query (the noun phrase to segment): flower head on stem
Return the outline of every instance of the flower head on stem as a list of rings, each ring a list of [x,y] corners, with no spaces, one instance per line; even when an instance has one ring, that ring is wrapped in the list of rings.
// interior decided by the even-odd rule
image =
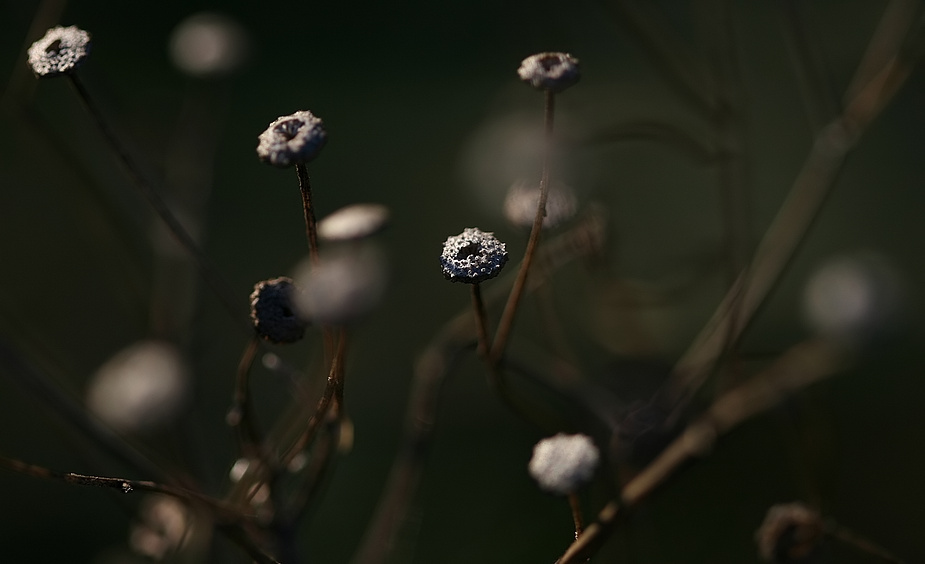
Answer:
[[[328,136],[321,120],[309,111],[298,111],[292,114],[280,117],[273,121],[258,138],[259,142],[257,148],[258,157],[264,162],[282,168],[286,168],[294,165],[306,163],[314,159],[325,145]]]
[[[48,30],[42,38],[32,44],[28,51],[28,62],[34,73],[39,78],[46,78],[71,73],[82,64],[89,54],[91,43],[91,37],[89,33],[75,26],[58,26]]]
[[[559,52],[545,52],[532,55],[524,59],[518,70],[518,74],[521,79],[537,89],[559,93],[577,83],[580,78],[579,60],[568,54]]]
[[[251,314],[255,330],[264,339],[274,343],[291,343],[300,340],[304,334],[307,322],[298,315],[293,301],[295,288],[292,280],[286,276],[273,279],[262,281],[255,285],[254,290],[250,296]]]
[[[453,282],[459,282],[473,284],[496,277],[508,260],[508,255],[505,244],[501,242],[490,232],[484,232],[476,228],[466,228],[461,234],[449,237],[444,243],[443,249],[440,259],[445,278]]]

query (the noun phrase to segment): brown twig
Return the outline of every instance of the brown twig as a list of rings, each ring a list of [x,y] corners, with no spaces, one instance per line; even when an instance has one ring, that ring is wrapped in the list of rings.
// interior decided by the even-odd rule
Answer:
[[[623,487],[619,499],[609,502],[598,515],[596,522],[586,528],[583,535],[575,541],[556,564],[579,563],[592,556],[608,537],[620,517],[639,504],[691,460],[708,455],[719,437],[727,433],[748,419],[770,408],[787,396],[827,377],[841,369],[844,361],[827,343],[820,341],[809,341],[795,346],[783,354],[766,370],[719,397],[704,414],[694,421],[651,463]]]
[[[249,389],[249,375],[254,361],[259,350],[260,338],[255,334],[250,340],[243,353],[237,369],[232,405],[226,418],[229,425],[234,429],[240,453],[244,456],[250,458],[257,457],[261,449],[260,445],[262,441],[254,420],[253,401]]]
[[[871,121],[880,113],[911,72],[915,55],[899,52],[849,101],[842,115],[827,125],[816,137],[814,144],[785,201],[758,247],[749,267],[741,273],[710,320],[675,366],[669,387],[672,403],[684,406],[710,374],[729,341],[738,339],[781,276],[812,224],[843,166],[847,156]]]
[[[243,520],[253,518],[253,516],[243,513],[240,508],[222,501],[210,497],[195,491],[175,486],[148,481],[133,480],[124,478],[104,477],[72,473],[60,473],[41,466],[30,464],[11,458],[0,456],[0,467],[16,472],[39,478],[57,481],[73,485],[90,486],[117,490],[127,494],[137,490],[164,494],[184,500],[191,503],[198,503],[204,505],[214,511],[216,517],[224,523],[237,523]]]
[[[860,551],[867,553],[887,562],[895,564],[905,564],[905,561],[893,554],[885,548],[870,540],[832,521],[826,521],[824,529],[825,534],[839,541]]]
[[[574,524],[574,538],[577,540],[582,534],[584,529],[582,512],[580,500],[577,494],[573,492],[568,495],[568,500],[570,507]]]

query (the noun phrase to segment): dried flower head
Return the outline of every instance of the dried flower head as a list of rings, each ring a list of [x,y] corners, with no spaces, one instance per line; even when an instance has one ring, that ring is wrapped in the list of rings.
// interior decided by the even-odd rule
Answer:
[[[139,508],[139,517],[136,523],[132,526],[129,538],[129,545],[136,553],[150,558],[155,561],[161,561],[196,542],[196,537],[202,534],[201,525],[190,508],[177,498],[160,494],[156,494],[144,497]]]
[[[200,12],[183,20],[172,32],[169,43],[169,50],[172,61],[180,70],[192,76],[203,78],[216,77],[229,75],[240,69],[249,57],[250,41],[247,33],[243,27],[230,17],[218,13]]]
[[[329,241],[342,241],[359,239],[367,237],[376,233],[383,229],[389,220],[389,209],[379,204],[355,204],[341,208],[318,222],[317,228],[318,238]]]
[[[256,284],[250,297],[251,309],[251,316],[255,329],[260,336],[269,341],[276,343],[290,343],[298,341],[303,337],[307,323],[297,313],[293,302],[295,289],[292,279],[285,277],[280,277],[275,279],[262,281]]]
[[[89,53],[91,35],[75,26],[64,27],[58,26],[48,30],[44,37],[33,43],[28,50],[28,61],[35,75],[40,78],[51,77],[72,72],[85,60]]]
[[[762,524],[755,534],[760,556],[766,561],[776,563],[796,563],[809,561],[819,548],[823,537],[824,529],[823,522],[818,512],[798,502],[775,505],[770,508]]]
[[[830,259],[823,264],[812,275],[804,290],[803,314],[810,327],[820,336],[832,342],[847,346],[866,345],[892,335],[902,325],[906,299],[903,278],[887,258],[874,252],[867,251]]]
[[[528,469],[530,474],[539,484],[541,488],[552,493],[565,495],[574,492],[582,485],[591,479],[599,461],[599,452],[590,437],[582,434],[568,435],[560,433],[554,436],[541,440],[535,445]]]
[[[498,275],[508,259],[508,255],[505,244],[501,242],[490,232],[484,232],[476,228],[467,228],[459,235],[450,237],[445,241],[440,259],[444,275],[449,281],[473,284],[492,278]]]
[[[261,160],[275,166],[283,168],[313,160],[324,146],[327,136],[321,119],[315,116],[309,111],[299,111],[289,115],[280,117],[273,121],[264,132],[260,134],[257,150],[258,156]]]
[[[540,196],[540,187],[521,181],[517,181],[510,188],[504,202],[504,215],[514,226],[529,228],[533,225]],[[554,184],[549,187],[546,205],[546,214],[543,220],[543,227],[551,228],[573,217],[577,206],[574,191],[569,187],[563,184]]]
[[[546,52],[533,55],[523,60],[517,74],[521,79],[537,89],[550,91],[556,93],[560,92],[577,83],[580,78],[579,61],[575,58],[568,54],[559,52]]]
[[[322,253],[317,264],[310,260],[305,261],[297,268],[295,279],[299,289],[295,301],[298,310],[304,317],[320,323],[341,324],[352,322],[366,314],[378,304],[385,292],[388,275],[385,261],[377,247],[366,244],[359,248],[335,249]]]

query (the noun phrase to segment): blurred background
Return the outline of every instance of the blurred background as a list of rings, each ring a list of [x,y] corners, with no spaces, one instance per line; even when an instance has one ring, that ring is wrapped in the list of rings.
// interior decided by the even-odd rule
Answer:
[[[582,377],[626,403],[654,388],[716,309],[734,270],[754,249],[793,184],[820,127],[833,118],[882,16],[898,30],[921,9],[917,2],[811,0],[807,2],[479,2],[325,3],[10,1],[0,4],[0,269],[0,330],[5,346],[49,376],[68,399],[104,406],[100,368],[122,351],[147,351],[174,380],[155,379],[156,410],[124,400],[102,416],[162,464],[216,496],[225,491],[236,454],[232,432],[225,423],[237,364],[248,338],[240,329],[255,282],[293,273],[307,251],[296,174],[258,162],[255,138],[277,117],[307,108],[323,119],[330,139],[310,168],[319,218],[353,202],[381,203],[391,209],[390,227],[375,240],[389,259],[389,287],[379,307],[351,329],[345,397],[355,433],[351,452],[340,457],[297,534],[305,562],[348,562],[362,538],[398,449],[415,360],[449,318],[469,306],[468,288],[444,281],[437,264],[442,242],[470,226],[494,232],[511,250],[510,276],[523,251],[527,234],[504,218],[502,202],[512,182],[539,180],[534,149],[542,122],[543,95],[520,83],[515,72],[523,58],[538,51],[563,50],[581,59],[582,81],[558,97],[556,128],[564,145],[559,180],[575,191],[578,214],[559,234],[592,209],[607,222],[602,253],[594,262],[571,256],[552,278],[550,299]],[[921,150],[925,125],[922,71],[915,69],[850,154],[821,212],[739,347],[745,377],[790,346],[817,333],[849,338],[856,364],[722,438],[713,455],[684,471],[615,534],[595,562],[749,562],[758,560],[753,535],[770,504],[800,499],[911,562],[925,558],[920,526],[925,520],[923,373],[922,287],[925,277]],[[568,504],[539,490],[525,470],[536,440],[560,430],[604,435],[576,424],[565,407],[547,398],[539,427],[518,419],[493,395],[475,355],[465,354],[447,380],[438,411],[434,445],[408,525],[400,533],[393,562],[553,562],[572,541]],[[157,553],[157,541],[144,541],[151,499],[53,483],[5,471],[0,474],[0,557],[3,562],[135,562]],[[92,52],[78,74],[147,175],[161,189],[240,300],[240,314],[233,319],[161,228],[65,79],[35,80],[25,61],[28,46],[57,24],[78,26],[93,34]],[[6,361],[0,396],[0,454],[66,472],[148,479],[109,456],[12,374]],[[512,359],[543,367],[549,318],[528,298],[511,347]],[[284,379],[259,365],[253,373],[258,419],[266,427],[291,397]],[[310,372],[319,357],[317,329],[298,345],[270,347],[288,364]],[[616,468],[604,467],[583,497],[589,518],[612,496]],[[227,34],[184,43],[177,26],[203,11]],[[204,537],[217,563],[246,561],[223,537]],[[826,556],[842,562],[871,562],[871,557],[834,545]],[[152,338],[173,343],[168,352],[143,345]],[[168,561],[195,561],[192,555],[167,551]]]

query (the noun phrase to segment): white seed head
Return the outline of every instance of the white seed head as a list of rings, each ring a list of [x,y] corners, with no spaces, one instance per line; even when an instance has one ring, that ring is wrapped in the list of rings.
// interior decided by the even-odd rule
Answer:
[[[240,69],[249,57],[250,49],[248,34],[242,26],[226,15],[207,12],[201,12],[184,19],[172,32],[169,42],[169,53],[175,66],[183,72],[195,77],[204,78],[227,76]]]
[[[264,132],[259,135],[257,151],[258,157],[263,161],[278,167],[284,168],[302,163],[306,163],[314,159],[326,143],[327,135],[321,119],[315,116],[309,111],[299,111],[292,114],[280,117],[273,121]]]
[[[848,345],[863,344],[890,332],[899,324],[904,296],[902,279],[890,263],[882,256],[871,253],[861,253],[834,259],[822,265],[811,277],[804,291],[803,309],[805,318],[812,329],[821,336],[837,343]]]
[[[185,405],[189,394],[189,371],[179,351],[170,343],[148,340],[138,342],[122,350],[101,366],[92,379],[86,395],[87,406],[92,413],[115,430],[126,433],[142,433],[158,430],[174,419]]]
[[[388,222],[389,216],[388,208],[379,204],[353,204],[338,210],[318,222],[317,233],[320,239],[330,241],[344,241],[365,238],[382,230]]]
[[[561,433],[539,441],[535,446],[528,468],[531,475],[539,484],[541,488],[549,492],[563,495],[575,492],[578,488],[591,479],[599,461],[599,452],[590,437],[582,434],[570,435]]]
[[[158,562],[193,544],[200,542],[199,535],[202,531],[189,507],[175,497],[159,494],[145,496],[140,505],[138,519],[132,526],[129,537],[129,546],[137,553]]]
[[[367,246],[322,253],[318,265],[307,259],[298,266],[294,277],[296,286],[295,303],[300,314],[314,323],[342,324],[351,322],[366,314],[378,304],[385,292],[388,276],[385,261],[376,247]]]
[[[28,51],[28,62],[34,73],[39,78],[55,76],[72,72],[85,60],[89,53],[91,37],[89,33],[75,26],[64,27],[58,26],[48,30],[42,38],[32,44]]]
[[[579,61],[575,58],[568,54],[559,52],[546,52],[533,55],[523,60],[518,70],[518,74],[521,80],[540,90],[546,90],[558,93],[577,83],[580,78]]]
[[[528,228],[532,227],[540,198],[540,189],[538,185],[532,185],[522,181],[516,181],[510,188],[504,202],[504,216],[515,226]],[[560,224],[574,216],[578,204],[573,190],[569,186],[559,183],[554,183],[549,188],[546,205],[546,214],[543,220],[543,228],[550,228]]]

